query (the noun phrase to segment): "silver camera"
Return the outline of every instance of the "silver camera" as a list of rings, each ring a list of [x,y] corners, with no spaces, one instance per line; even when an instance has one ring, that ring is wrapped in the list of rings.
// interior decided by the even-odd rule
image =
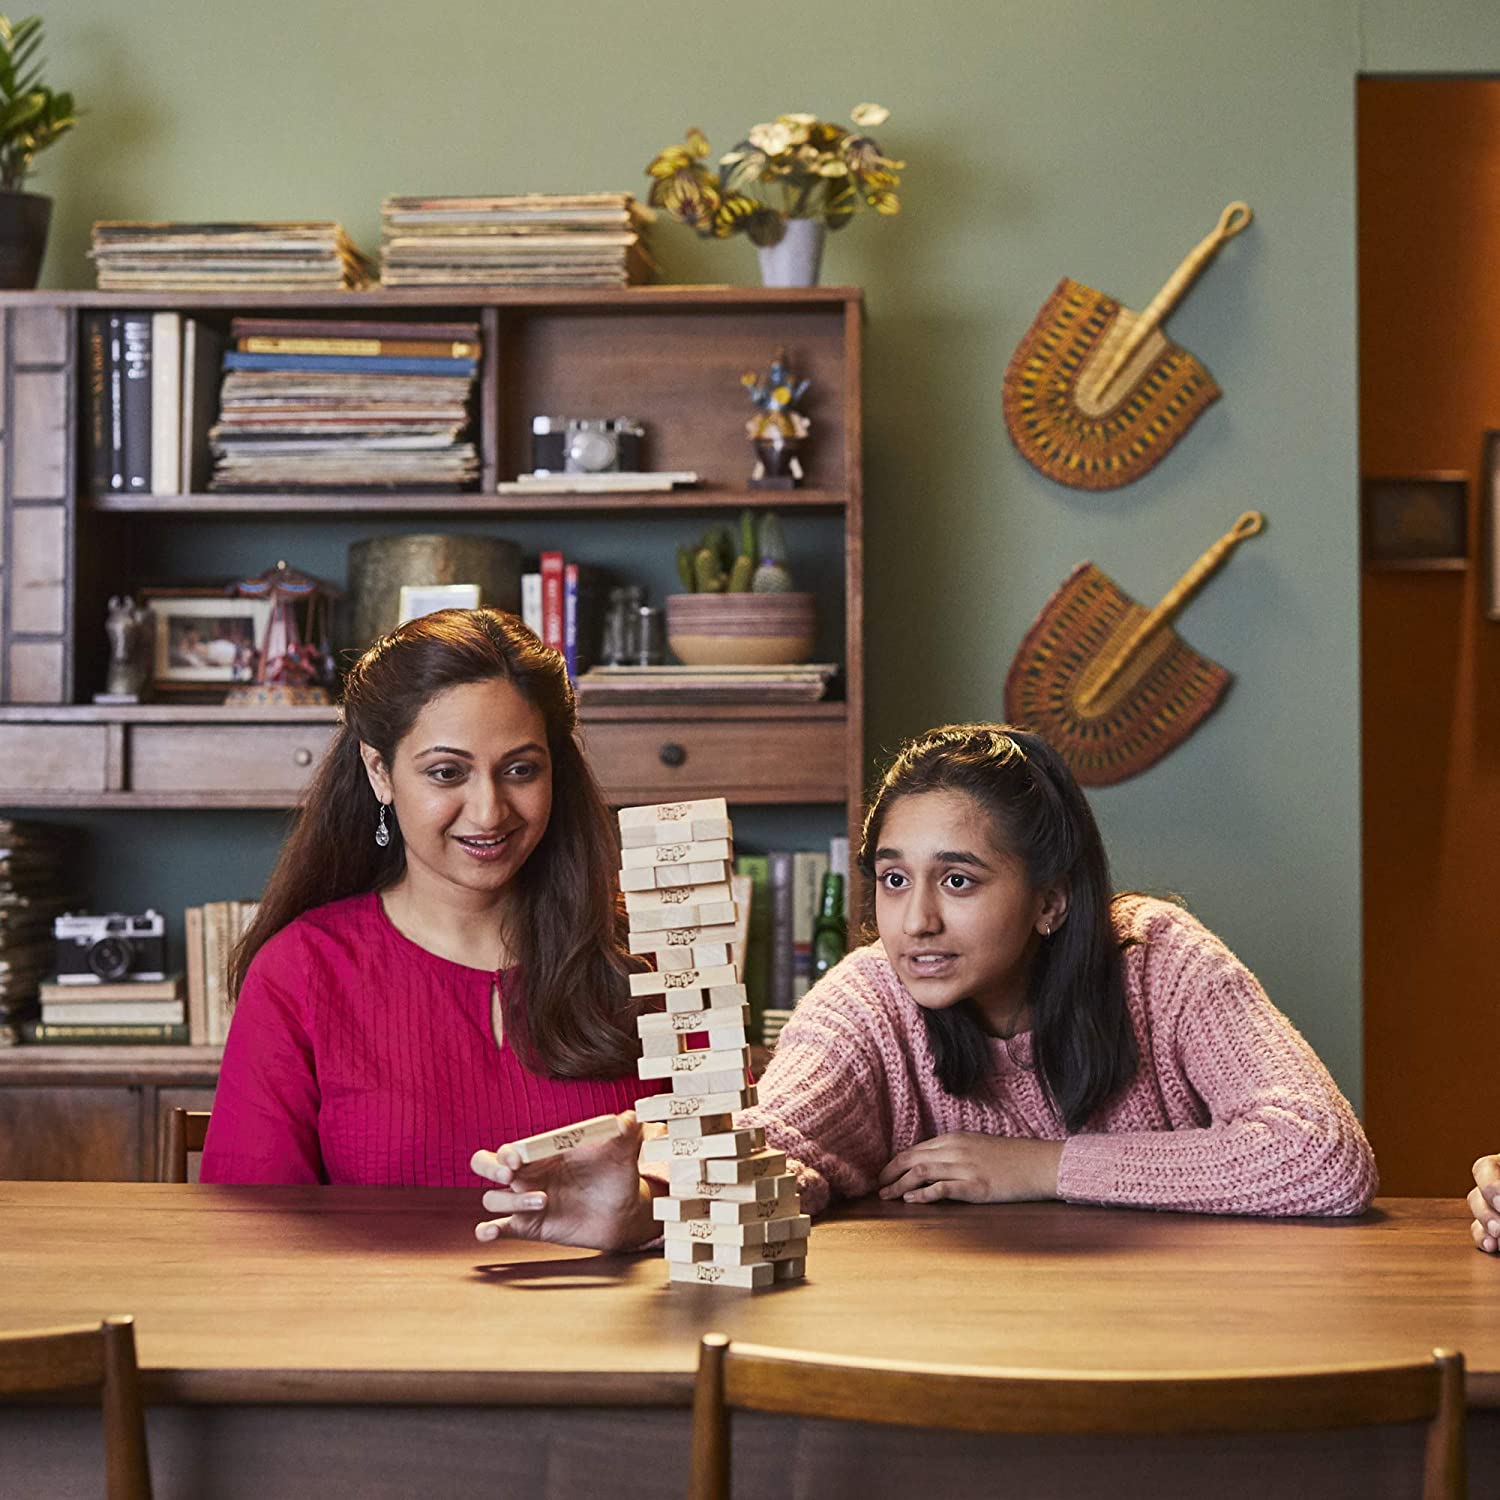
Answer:
[[[644,429],[639,420],[628,418],[571,418],[552,416],[536,416],[532,422],[532,466],[535,474],[637,472],[642,469]]]
[[[94,984],[128,979],[157,981],[165,977],[165,929],[162,914],[150,909],[141,914],[64,914],[54,919],[54,935],[58,981],[64,984]]]

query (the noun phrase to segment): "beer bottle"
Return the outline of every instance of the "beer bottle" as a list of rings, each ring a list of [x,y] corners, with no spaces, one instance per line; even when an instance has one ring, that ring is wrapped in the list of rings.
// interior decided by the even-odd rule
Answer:
[[[847,942],[844,909],[843,875],[831,872],[824,875],[821,893],[820,907],[812,937],[812,977],[814,982],[834,967],[845,956]]]

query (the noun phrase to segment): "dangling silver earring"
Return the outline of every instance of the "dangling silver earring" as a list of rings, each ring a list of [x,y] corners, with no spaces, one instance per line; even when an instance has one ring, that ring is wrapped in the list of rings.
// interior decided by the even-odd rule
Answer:
[[[383,849],[389,845],[391,836],[386,820],[387,812],[387,805],[382,802],[379,809],[379,814],[375,836],[375,843]]]

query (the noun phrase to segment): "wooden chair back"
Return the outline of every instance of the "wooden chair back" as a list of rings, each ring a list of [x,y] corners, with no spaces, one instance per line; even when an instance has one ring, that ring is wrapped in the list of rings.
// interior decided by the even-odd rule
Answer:
[[[152,1500],[143,1403],[140,1393],[132,1317],[118,1316],[104,1319],[100,1325],[0,1335],[0,1399],[86,1389],[98,1390],[101,1396],[105,1437],[107,1500]]]
[[[712,1332],[701,1340],[693,1414],[691,1500],[730,1500],[730,1414],[733,1410],[989,1434],[1145,1436],[1226,1435],[1308,1432],[1421,1422],[1427,1423],[1423,1500],[1466,1500],[1464,1364],[1462,1354],[1437,1349],[1429,1361],[1220,1375],[1035,1372],[836,1358],[739,1343]]]
[[[179,1184],[188,1182],[188,1157],[190,1153],[202,1152],[211,1115],[210,1111],[191,1111],[179,1106],[171,1110],[168,1120],[166,1147],[160,1166],[159,1181]]]

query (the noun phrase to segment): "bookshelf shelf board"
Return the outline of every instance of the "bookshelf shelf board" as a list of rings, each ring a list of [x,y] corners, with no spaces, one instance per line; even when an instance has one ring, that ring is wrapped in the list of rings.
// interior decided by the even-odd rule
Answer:
[[[101,723],[242,725],[251,724],[331,724],[337,722],[337,712],[332,706],[270,707],[229,707],[213,704],[155,704],[127,706],[78,705],[66,706],[0,705],[0,723],[97,724]],[[650,723],[672,721],[816,719],[841,721],[847,718],[847,705],[840,700],[805,703],[760,705],[746,704],[721,704],[648,706],[599,705],[580,709],[581,722],[645,721]]]
[[[136,514],[165,513],[231,517],[262,514],[299,514],[308,516],[393,514],[550,516],[577,514],[713,511],[765,506],[780,510],[839,511],[848,501],[843,492],[818,489],[779,491],[706,487],[659,493],[504,495],[469,492],[354,492],[318,491],[271,493],[248,492],[156,495],[109,492],[81,498],[85,507],[97,513]]]
[[[25,1044],[0,1050],[0,1081],[63,1085],[71,1082],[96,1083],[103,1078],[113,1081],[211,1085],[215,1081],[222,1055],[221,1046],[147,1045]]]

